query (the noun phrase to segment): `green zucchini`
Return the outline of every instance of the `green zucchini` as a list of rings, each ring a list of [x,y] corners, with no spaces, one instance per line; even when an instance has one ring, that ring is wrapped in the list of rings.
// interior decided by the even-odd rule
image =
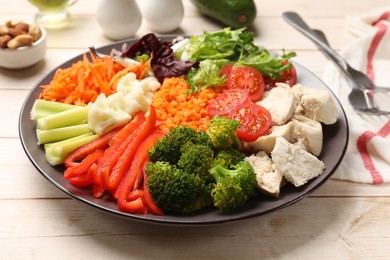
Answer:
[[[257,13],[256,6],[253,0],[190,0],[197,8],[201,13],[214,19],[234,29],[245,27],[250,27],[253,23]]]

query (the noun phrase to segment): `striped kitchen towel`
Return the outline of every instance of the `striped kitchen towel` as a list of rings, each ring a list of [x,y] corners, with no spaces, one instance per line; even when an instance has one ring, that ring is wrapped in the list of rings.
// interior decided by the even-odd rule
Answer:
[[[332,90],[340,100],[347,115],[350,129],[350,137],[347,152],[341,164],[332,177],[332,178],[364,183],[378,184],[390,182],[390,115],[378,116],[371,115],[355,112],[349,103],[347,96],[351,89],[343,75],[335,65],[329,62],[326,66],[323,78],[325,82]],[[341,50],[340,53],[353,67],[367,74],[377,85],[390,87],[390,6],[382,9],[373,11],[357,17],[348,17],[347,20],[349,30],[357,36],[356,40]],[[387,102],[387,106],[389,106],[390,96],[390,92],[386,94],[375,94],[375,99],[380,101],[380,95],[389,95]]]

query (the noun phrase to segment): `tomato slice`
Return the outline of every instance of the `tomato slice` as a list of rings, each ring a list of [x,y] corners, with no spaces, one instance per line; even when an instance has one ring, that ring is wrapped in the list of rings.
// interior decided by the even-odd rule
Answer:
[[[208,112],[211,117],[215,116],[216,115],[223,116],[227,116],[229,115],[231,111],[244,104],[245,103],[250,102],[250,100],[248,92],[244,89],[231,89],[225,91],[218,96],[214,99],[210,101],[207,107]]]
[[[265,90],[269,90],[277,85],[275,84],[278,83],[285,83],[291,86],[291,87],[297,83],[297,75],[295,67],[293,65],[288,69],[286,70],[281,73],[281,78],[275,79],[273,79],[269,76],[264,76],[265,88]],[[287,62],[288,61],[283,62],[286,64]]]
[[[268,131],[272,124],[272,119],[271,115],[267,109],[261,106],[254,103],[247,103],[238,108],[230,113],[229,118],[239,120],[241,125],[236,131],[237,135],[241,140],[250,141],[256,141],[259,137],[263,135]]]
[[[240,66],[232,69],[228,76],[227,83],[227,88],[230,89],[240,88],[241,89],[245,89],[248,91],[251,101],[255,102],[261,99],[263,95],[264,91],[264,80],[262,75],[259,71],[254,68],[246,66]]]
[[[219,74],[220,77],[222,78],[224,76],[227,78],[231,71],[232,71],[234,64],[232,63],[228,63],[230,64],[227,64],[223,67],[222,68]]]

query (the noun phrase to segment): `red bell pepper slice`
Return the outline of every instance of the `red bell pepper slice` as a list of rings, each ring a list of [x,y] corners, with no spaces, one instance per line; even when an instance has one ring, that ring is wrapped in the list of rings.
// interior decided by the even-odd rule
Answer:
[[[110,173],[104,170],[101,174],[102,180],[102,184],[103,188],[110,190],[114,194],[120,183],[123,177],[126,173],[132,164],[133,159],[136,153],[138,148],[146,137],[154,130],[156,121],[156,114],[155,110],[152,106],[149,110],[149,115],[144,123],[139,126],[137,130],[133,135],[130,142],[124,151],[118,159],[116,164]]]
[[[100,157],[97,164],[98,166],[96,170],[93,175],[93,193],[94,197],[99,198],[103,194],[106,189],[103,187],[102,180],[102,173],[107,171],[108,175],[117,162],[118,159],[125,149],[132,138],[136,130],[141,123],[145,121],[145,112],[137,112],[132,120],[120,129],[108,142],[109,147],[105,150],[104,154]]]
[[[141,124],[146,121],[144,112],[138,112],[134,117],[134,119],[124,126],[121,131],[120,131],[113,137],[116,141],[109,141],[110,147],[106,149],[104,155],[100,159],[98,163],[98,170],[97,175],[100,176],[105,175],[109,175],[112,170],[117,163],[118,159],[123,153],[127,147],[132,141],[135,136],[138,129]]]
[[[125,212],[131,213],[142,214],[146,214],[147,212],[147,208],[146,208],[144,203],[142,197],[140,197],[135,200],[129,201],[128,200],[126,204],[123,204],[121,210]]]
[[[118,208],[123,211],[128,211],[131,204],[131,201],[128,200],[128,196],[129,192],[133,189],[134,184],[139,174],[142,174],[145,164],[148,160],[148,151],[155,143],[160,138],[166,134],[159,131],[155,131],[146,138],[140,145],[137,150],[130,167],[120,183],[117,190]]]
[[[104,149],[98,149],[93,152],[89,154],[79,163],[75,166],[67,168],[64,172],[64,176],[66,179],[70,179],[87,173],[92,164],[96,163],[101,156],[103,155],[104,151]]]
[[[93,175],[97,168],[97,164],[95,163],[93,163],[88,170],[87,173],[74,177],[69,179],[69,183],[77,187],[84,187],[93,184]]]
[[[83,159],[84,158],[89,154],[93,153],[95,150],[99,149],[103,149],[107,147],[108,145],[109,140],[121,129],[121,126],[110,131],[91,142],[84,145],[80,147],[73,151],[65,158],[64,163],[67,168],[76,166],[80,163],[78,161]]]
[[[128,193],[127,200],[130,201],[137,200],[135,199],[142,198],[144,195],[144,191],[139,189],[135,190],[133,190]]]

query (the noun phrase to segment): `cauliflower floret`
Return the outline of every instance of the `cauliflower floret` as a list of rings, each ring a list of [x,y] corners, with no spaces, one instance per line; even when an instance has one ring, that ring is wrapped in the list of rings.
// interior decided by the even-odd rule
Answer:
[[[124,98],[124,93],[116,93],[107,97],[103,94],[99,95],[94,103],[89,106],[91,106],[89,111],[88,118],[88,124],[91,130],[97,134],[103,134],[113,129],[117,126],[122,125],[128,122],[132,117],[122,109],[122,101]]]
[[[88,123],[90,128],[97,134],[103,134],[130,121],[136,112],[141,111],[146,112],[150,105],[152,98],[154,92],[160,87],[160,83],[153,77],[146,78],[139,81],[134,73],[129,73],[120,79],[117,86],[117,92],[107,97],[103,94],[99,95],[96,101],[91,106],[88,117]]]

